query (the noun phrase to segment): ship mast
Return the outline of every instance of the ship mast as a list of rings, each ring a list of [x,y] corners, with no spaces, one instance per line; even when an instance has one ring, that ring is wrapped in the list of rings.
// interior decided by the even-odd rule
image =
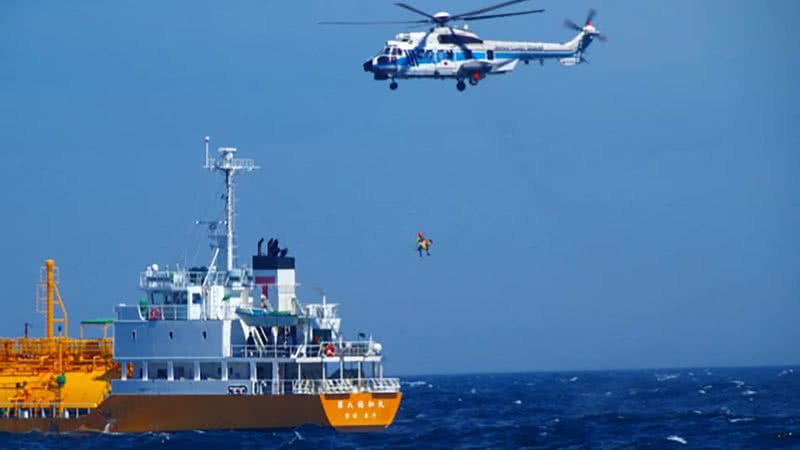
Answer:
[[[226,270],[230,272],[233,268],[234,254],[234,237],[235,229],[234,225],[235,211],[235,196],[233,179],[236,172],[241,170],[250,171],[258,169],[253,159],[249,159],[233,158],[238,149],[231,147],[219,147],[218,150],[220,157],[216,158],[211,157],[209,153],[209,143],[210,139],[207,135],[205,138],[205,153],[206,155],[205,168],[214,171],[219,171],[224,174],[225,190],[225,212],[226,234]]]

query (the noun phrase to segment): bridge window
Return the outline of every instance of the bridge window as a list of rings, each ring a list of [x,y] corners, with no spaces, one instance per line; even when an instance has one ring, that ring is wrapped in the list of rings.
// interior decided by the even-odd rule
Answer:
[[[494,60],[495,57],[494,50],[488,50],[487,53],[487,59],[490,60]]]

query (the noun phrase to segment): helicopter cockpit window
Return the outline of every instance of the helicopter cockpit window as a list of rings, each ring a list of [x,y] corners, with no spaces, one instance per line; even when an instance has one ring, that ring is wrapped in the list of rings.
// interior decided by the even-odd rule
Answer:
[[[388,55],[389,55],[391,50],[388,46],[384,48],[382,53]]]

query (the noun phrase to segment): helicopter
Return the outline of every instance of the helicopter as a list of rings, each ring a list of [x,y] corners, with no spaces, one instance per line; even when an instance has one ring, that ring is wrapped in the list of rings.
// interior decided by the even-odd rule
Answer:
[[[470,30],[466,22],[461,29],[450,25],[454,22],[465,22],[541,13],[544,9],[537,9],[506,13],[487,13],[529,0],[511,0],[465,13],[452,15],[444,11],[431,14],[404,3],[395,3],[395,5],[424,17],[424,19],[405,21],[337,22],[320,22],[325,25],[366,25],[399,24],[433,26],[426,32],[406,32],[397,34],[393,40],[389,40],[381,52],[363,63],[363,70],[372,73],[375,80],[390,80],[389,88],[395,91],[398,87],[397,79],[456,79],[456,89],[463,92],[466,87],[465,79],[474,87],[488,75],[498,75],[512,72],[520,62],[527,64],[536,60],[543,66],[545,59],[555,59],[563,66],[573,66],[587,62],[583,55],[595,38],[604,42],[608,39],[597,31],[592,22],[596,14],[594,8],[589,11],[583,26],[566,19],[565,26],[579,33],[566,43],[551,43],[512,41],[484,40]]]

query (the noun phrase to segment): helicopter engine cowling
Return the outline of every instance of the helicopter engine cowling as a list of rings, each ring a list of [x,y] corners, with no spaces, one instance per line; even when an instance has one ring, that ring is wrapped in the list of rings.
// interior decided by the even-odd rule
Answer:
[[[459,70],[459,75],[461,78],[480,79],[485,78],[486,74],[492,70],[492,64],[485,61],[480,61],[472,60],[474,61],[469,61],[462,64]]]

